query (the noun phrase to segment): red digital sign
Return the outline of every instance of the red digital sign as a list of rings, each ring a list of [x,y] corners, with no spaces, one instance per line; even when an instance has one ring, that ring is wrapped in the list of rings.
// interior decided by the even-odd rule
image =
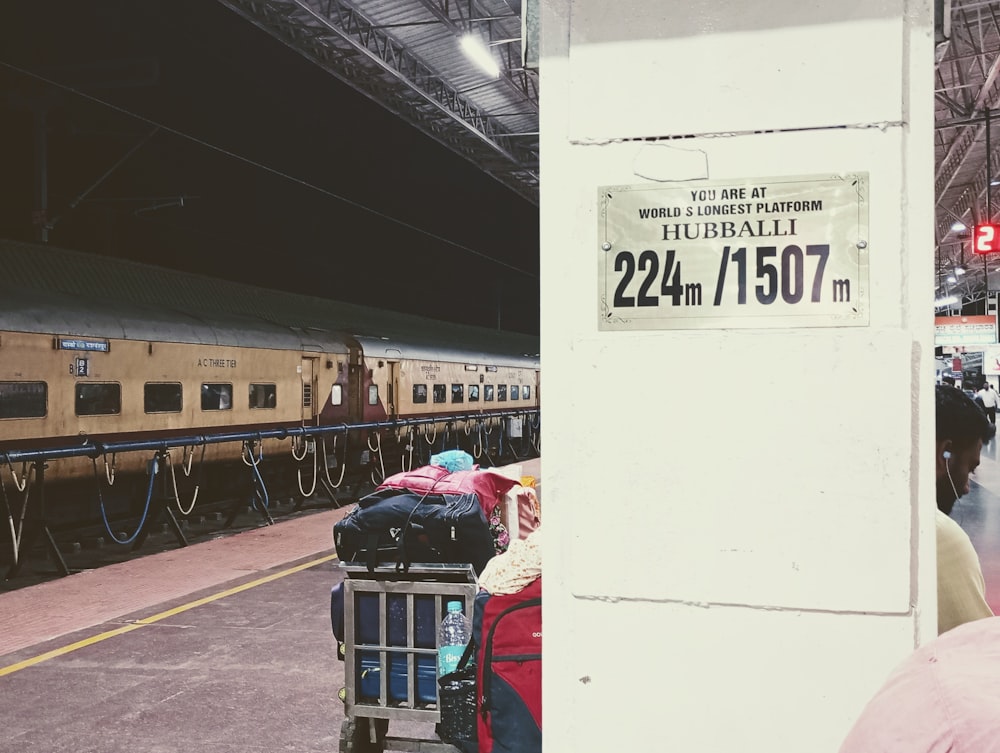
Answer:
[[[987,254],[1000,252],[1000,225],[994,224],[978,224],[974,226],[973,241],[973,252],[977,254]]]

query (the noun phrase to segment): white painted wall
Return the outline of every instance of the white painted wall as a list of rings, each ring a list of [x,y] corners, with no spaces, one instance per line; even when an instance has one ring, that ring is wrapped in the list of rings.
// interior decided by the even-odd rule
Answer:
[[[932,13],[929,1],[880,0],[816,4],[777,0],[772,3],[545,0],[541,17],[542,165],[542,330],[546,552],[544,730],[546,751],[592,750],[835,751],[858,712],[894,664],[936,631],[933,519],[933,322]],[[866,171],[870,182],[870,324],[859,327],[604,332],[598,330],[598,186],[647,184],[652,180],[743,179]]]

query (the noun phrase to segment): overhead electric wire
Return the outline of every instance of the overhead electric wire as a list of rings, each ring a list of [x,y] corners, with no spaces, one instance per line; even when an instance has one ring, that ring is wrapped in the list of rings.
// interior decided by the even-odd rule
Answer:
[[[533,279],[538,279],[539,275],[437,234],[419,227],[297,177],[191,135],[142,115],[134,113],[118,105],[106,101],[68,85],[54,80],[1,59],[0,64],[12,71],[35,79],[57,88],[71,93],[174,135],[182,138],[312,190],[366,212],[387,221],[498,265]]]

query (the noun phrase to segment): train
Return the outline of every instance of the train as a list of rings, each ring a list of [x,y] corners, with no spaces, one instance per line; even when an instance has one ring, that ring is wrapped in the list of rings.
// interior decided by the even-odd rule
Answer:
[[[0,490],[9,512],[36,467],[45,475],[47,515],[71,526],[83,523],[89,502],[118,500],[126,517],[158,457],[162,479],[168,470],[177,497],[177,478],[190,495],[196,466],[199,489],[211,487],[204,473],[228,479],[242,466],[254,468],[266,457],[275,477],[296,478],[302,495],[323,478],[329,491],[351,477],[375,484],[386,475],[427,461],[434,449],[467,448],[484,467],[502,459],[539,454],[541,392],[538,337],[437,321],[383,309],[282,292],[79,251],[0,240]]]

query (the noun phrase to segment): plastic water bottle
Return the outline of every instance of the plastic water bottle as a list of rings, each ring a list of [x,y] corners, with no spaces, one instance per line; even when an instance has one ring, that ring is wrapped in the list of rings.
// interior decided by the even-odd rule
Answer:
[[[442,676],[455,670],[471,637],[471,623],[464,613],[460,601],[449,601],[447,605],[447,613],[440,624],[438,634],[438,677]]]

